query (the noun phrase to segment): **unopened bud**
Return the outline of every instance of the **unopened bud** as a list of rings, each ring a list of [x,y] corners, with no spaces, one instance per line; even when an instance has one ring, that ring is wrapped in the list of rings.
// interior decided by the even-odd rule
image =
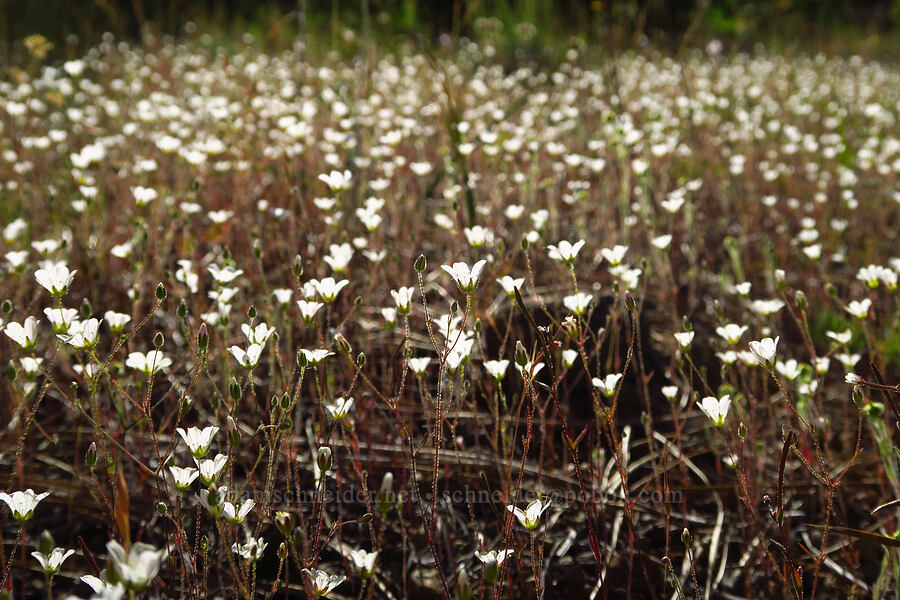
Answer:
[[[807,298],[805,294],[802,290],[797,290],[795,293],[795,302],[798,307],[800,311],[805,311],[807,307],[808,303]]]
[[[517,341],[516,343],[515,360],[516,364],[523,368],[527,365],[528,361],[528,355],[526,351],[524,346],[521,341]]]
[[[281,561],[287,560],[286,559],[288,552],[286,544],[283,542],[281,542],[277,550],[277,555]]]
[[[96,442],[92,442],[89,447],[86,453],[85,458],[85,462],[88,469],[92,471],[97,461],[97,447]]]
[[[292,264],[292,270],[295,277],[299,279],[303,275],[302,257],[298,254],[296,254]]]
[[[163,346],[165,342],[165,335],[161,332],[157,332],[154,337],[153,342],[154,345],[157,350]]]
[[[163,515],[167,514],[168,510],[168,509],[167,505],[163,502],[158,502],[156,506],[156,509],[159,514]]]
[[[348,355],[350,354],[352,350],[351,346],[344,336],[341,333],[337,333],[334,337],[335,342],[338,350],[341,354]]]
[[[240,399],[242,394],[241,386],[240,386],[235,378],[232,379],[229,385],[229,392],[232,399],[236,401]]]
[[[255,305],[251,305],[248,309],[248,318],[252,320],[256,318],[258,313],[257,312]]]
[[[167,294],[166,290],[162,282],[160,282],[157,287],[155,291],[155,296],[157,300],[161,302],[166,298]]]
[[[207,327],[206,323],[202,323],[200,327],[197,340],[198,346],[199,351],[201,355],[205,355],[207,353],[209,342],[209,336]]]
[[[362,368],[365,365],[366,361],[366,356],[364,352],[360,352],[357,356],[356,362],[358,367]]]
[[[328,446],[323,446],[318,449],[316,456],[316,461],[321,473],[325,473],[331,469],[333,462],[332,450]]]
[[[86,319],[90,318],[92,311],[92,307],[90,301],[86,298],[84,298],[81,304],[80,309],[81,318]]]
[[[690,548],[692,541],[692,537],[688,529],[689,528],[684,528],[681,536],[681,540],[685,547]]]
[[[426,269],[427,263],[426,258],[424,254],[420,254],[417,258],[414,264],[415,271],[422,272]]]
[[[188,309],[185,301],[182,297],[176,310],[177,316],[181,319],[185,319],[188,313]]]

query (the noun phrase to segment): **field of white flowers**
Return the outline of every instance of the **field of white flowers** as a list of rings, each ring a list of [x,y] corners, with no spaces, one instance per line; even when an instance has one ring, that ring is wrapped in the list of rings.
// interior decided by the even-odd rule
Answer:
[[[595,60],[574,46],[557,65],[512,58],[489,44],[461,40],[433,52],[414,47],[343,54],[225,49],[163,38],[137,46],[108,39],[78,59],[49,66],[35,57],[0,83],[0,359],[0,501],[0,593],[9,598],[496,598],[638,598],[885,597],[900,592],[896,532],[900,527],[898,270],[900,69],[857,57],[720,54],[715,46],[678,56],[624,53]]]

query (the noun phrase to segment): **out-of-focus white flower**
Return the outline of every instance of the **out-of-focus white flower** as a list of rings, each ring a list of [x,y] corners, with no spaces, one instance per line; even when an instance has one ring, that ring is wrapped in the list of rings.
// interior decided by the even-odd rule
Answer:
[[[695,333],[694,331],[688,331],[684,332],[677,332],[673,334],[678,344],[681,351],[685,352],[689,351],[694,337]]]
[[[167,554],[165,549],[158,550],[154,547],[148,544],[140,542],[133,544],[128,552],[122,545],[113,540],[107,543],[107,549],[111,559],[110,568],[115,574],[116,580],[130,590],[137,591],[145,589],[157,575],[162,561]]]
[[[307,362],[311,365],[316,365],[329,356],[332,356],[334,353],[325,349],[315,349],[313,350],[301,349],[301,352]]]
[[[749,327],[738,325],[733,323],[729,323],[724,326],[720,326],[716,328],[716,333],[730,344],[735,345],[739,343],[741,337]]]
[[[112,332],[117,334],[121,332],[126,324],[131,321],[131,317],[126,314],[113,311],[106,311],[104,314],[104,319]]]
[[[502,360],[489,360],[484,362],[483,365],[485,369],[494,380],[499,381],[504,378],[509,365],[509,360],[504,359]]]
[[[865,319],[867,316],[872,303],[873,302],[867,298],[860,301],[855,300],[848,303],[846,307],[846,311],[857,319]]]
[[[615,245],[612,249],[604,248],[600,250],[601,256],[610,263],[611,266],[616,266],[621,265],[629,248],[623,245]]]
[[[409,358],[409,366],[417,376],[424,376],[428,366],[433,359],[430,357],[420,357],[416,358]]]
[[[590,303],[593,299],[592,295],[582,292],[577,293],[563,298],[563,303],[566,308],[576,315],[581,316],[585,313]]]
[[[501,286],[506,294],[511,297],[515,297],[515,290],[520,289],[524,283],[525,278],[513,278],[508,275],[496,280]]]
[[[326,184],[333,192],[337,192],[348,189],[352,182],[352,176],[349,170],[346,170],[342,172],[333,170],[328,174],[319,174],[318,179]]]

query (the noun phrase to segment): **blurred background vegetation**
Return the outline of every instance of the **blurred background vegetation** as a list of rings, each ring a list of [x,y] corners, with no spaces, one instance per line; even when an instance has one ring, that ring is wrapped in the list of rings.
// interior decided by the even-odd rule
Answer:
[[[72,58],[110,32],[118,39],[137,40],[150,33],[180,36],[194,31],[208,34],[210,44],[247,43],[241,34],[248,32],[266,49],[277,49],[293,42],[299,32],[339,49],[346,29],[359,31],[383,43],[411,36],[423,42],[438,42],[443,34],[466,35],[479,40],[489,35],[495,44],[536,50],[578,42],[607,51],[651,45],[669,52],[719,39],[725,52],[750,49],[758,42],[784,52],[858,53],[869,56],[894,57],[900,47],[900,0],[379,0],[68,0],[0,0],[0,60],[7,64],[23,57],[22,39],[31,34],[41,34],[53,43],[49,58]]]

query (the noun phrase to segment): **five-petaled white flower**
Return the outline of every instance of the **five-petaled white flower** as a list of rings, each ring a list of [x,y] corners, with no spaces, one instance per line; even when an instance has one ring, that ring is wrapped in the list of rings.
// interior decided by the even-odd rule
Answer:
[[[193,467],[188,467],[182,468],[173,465],[168,468],[173,478],[175,489],[182,492],[187,490],[195,479],[199,476],[199,470]]]
[[[615,392],[619,381],[623,375],[622,373],[615,373],[613,374],[607,374],[604,379],[596,378],[598,377],[592,378],[592,384],[596,387],[607,397],[611,397]]]
[[[43,569],[48,575],[52,576],[56,574],[65,560],[75,552],[74,550],[67,550],[57,547],[52,550],[50,554],[46,555],[38,551],[30,553],[41,565]]]
[[[3,330],[5,334],[17,344],[22,350],[29,351],[35,349],[37,338],[37,328],[38,322],[35,317],[30,316],[25,319],[23,323],[13,322],[8,323]]]
[[[14,519],[20,522],[24,522],[31,518],[35,509],[41,500],[50,495],[50,492],[45,492],[41,494],[37,494],[30,488],[24,491],[16,491],[11,494],[4,493],[0,493],[0,499],[7,504],[11,511]]]
[[[213,438],[220,429],[216,426],[208,426],[202,429],[192,426],[186,430],[180,427],[176,429],[177,432],[188,446],[190,452],[194,458],[199,459],[206,455],[208,451]]]
[[[363,579],[367,579],[373,574],[378,552],[368,552],[363,549],[349,551],[348,555],[352,563],[354,570],[359,577]]]
[[[246,499],[241,505],[237,507],[231,502],[224,502],[223,507],[223,516],[225,520],[231,524],[236,525],[242,524],[255,505],[255,501],[252,499]]]
[[[258,538],[249,537],[246,543],[242,545],[235,543],[232,546],[232,551],[241,556],[244,560],[252,562],[258,561],[261,557],[268,544],[264,540],[262,537]]]
[[[448,265],[442,265],[442,269],[453,277],[461,291],[465,293],[471,293],[477,288],[479,276],[487,261],[483,259],[476,262],[471,269],[465,262],[455,262],[452,266]]]
[[[484,577],[487,582],[492,582],[498,579],[500,567],[506,559],[514,553],[514,549],[506,549],[501,551],[493,550],[486,552],[476,551],[474,554],[483,565],[484,569]]]
[[[716,427],[720,427],[724,425],[727,417],[728,412],[731,402],[730,395],[725,395],[718,399],[712,396],[705,397],[699,404],[700,409],[707,415]]]
[[[264,345],[275,331],[275,327],[269,327],[266,323],[262,322],[253,327],[248,324],[242,324],[241,329],[250,344]]]
[[[320,597],[325,596],[347,579],[343,576],[332,575],[323,570],[317,569],[303,569],[302,571],[307,577],[313,589],[313,593]]]
[[[111,560],[110,567],[118,581],[128,589],[134,591],[140,591],[147,587],[159,572],[160,565],[167,553],[165,549],[158,550],[154,547],[148,544],[140,542],[133,544],[127,552],[121,544],[113,540],[107,543],[107,549]]]
[[[582,239],[573,244],[565,240],[560,241],[557,245],[548,245],[547,248],[549,256],[551,259],[563,262],[569,264],[573,263],[579,252],[586,242]]]
[[[170,367],[173,362],[160,351],[153,350],[146,353],[136,352],[131,352],[126,360],[126,366],[133,368],[148,376],[155,374],[158,370]]]
[[[263,349],[262,345],[253,343],[246,350],[236,345],[229,347],[229,351],[243,368],[250,370],[254,369],[258,364],[261,353]]]
[[[325,349],[316,349],[312,350],[302,349],[300,351],[307,362],[311,365],[316,365],[326,358],[333,355],[334,353]]]
[[[758,341],[751,341],[749,344],[750,351],[756,359],[759,365],[769,370],[773,369],[775,362],[776,349],[780,337],[772,338],[768,337]]]
[[[339,293],[349,282],[348,280],[337,281],[332,277],[327,277],[314,283],[316,290],[322,298],[325,303],[330,303],[334,301]]]
[[[52,296],[59,297],[63,296],[67,291],[72,282],[77,271],[70,271],[65,263],[58,262],[41,269],[37,270],[34,275],[37,282],[49,292]]]
[[[327,413],[336,421],[343,421],[347,416],[355,401],[353,398],[338,397],[333,400],[324,402],[324,407]]]
[[[99,334],[99,327],[102,320],[98,321],[95,317],[79,323],[77,328],[70,328],[69,332],[65,334],[57,334],[59,339],[78,349],[89,350],[95,347],[97,343]]]
[[[208,487],[214,484],[218,479],[223,469],[227,463],[227,457],[220,453],[213,459],[202,459],[197,461],[197,465],[199,470],[199,477],[204,486]]]
[[[314,323],[315,316],[319,309],[321,309],[324,304],[316,301],[298,300],[297,305],[301,314],[301,318],[306,325],[310,325]]]
[[[530,531],[536,529],[540,523],[540,518],[543,513],[550,505],[550,501],[544,503],[539,499],[535,499],[530,502],[524,511],[512,505],[507,505],[507,510],[513,513],[521,525]]]
[[[411,310],[411,304],[412,298],[415,292],[415,288],[402,286],[397,290],[391,290],[390,293],[395,303],[398,312],[403,315],[409,314]]]
[[[104,319],[107,323],[111,331],[112,332],[117,334],[121,332],[126,324],[131,321],[131,317],[124,313],[120,313],[113,311],[106,311],[104,314]]]

